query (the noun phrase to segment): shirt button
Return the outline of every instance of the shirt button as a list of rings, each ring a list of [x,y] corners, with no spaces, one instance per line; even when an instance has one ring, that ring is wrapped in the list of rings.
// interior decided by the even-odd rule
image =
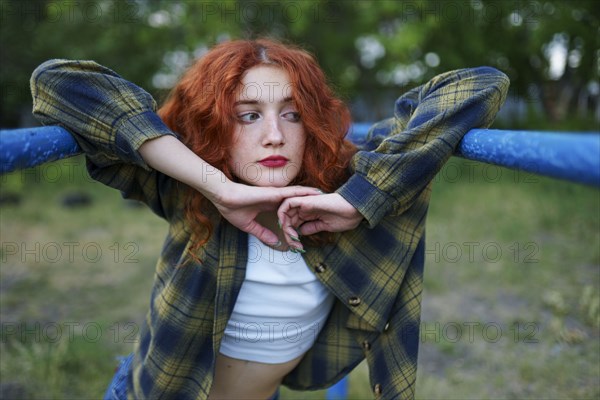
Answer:
[[[327,266],[323,263],[318,263],[315,268],[315,271],[318,273],[324,273],[327,268]]]
[[[356,297],[350,297],[348,300],[348,304],[354,307],[360,305],[361,303],[361,302],[360,298]]]
[[[373,390],[374,393],[376,397],[378,397],[380,396],[382,392],[381,385],[379,384],[375,384]]]
[[[366,340],[364,341],[363,341],[362,345],[364,350],[369,351],[371,347],[370,343]]]

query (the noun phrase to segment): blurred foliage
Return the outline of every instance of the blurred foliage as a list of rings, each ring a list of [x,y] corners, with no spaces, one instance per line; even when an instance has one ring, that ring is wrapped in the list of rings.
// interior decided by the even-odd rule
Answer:
[[[446,70],[478,65],[491,65],[503,70],[511,77],[513,98],[527,99],[522,107],[530,107],[552,123],[582,117],[587,121],[583,128],[594,128],[600,118],[598,73],[600,8],[595,0],[489,0],[333,1],[285,1],[257,0],[250,2],[239,0],[212,1],[182,0],[88,1],[0,0],[0,71],[1,107],[0,126],[9,127],[32,123],[28,117],[31,107],[28,80],[35,67],[49,58],[93,59],[109,67],[148,90],[160,100],[185,67],[214,44],[227,39],[269,36],[299,44],[315,54],[337,90],[351,104],[356,120],[372,120],[388,116],[391,111],[390,101],[408,88]]]

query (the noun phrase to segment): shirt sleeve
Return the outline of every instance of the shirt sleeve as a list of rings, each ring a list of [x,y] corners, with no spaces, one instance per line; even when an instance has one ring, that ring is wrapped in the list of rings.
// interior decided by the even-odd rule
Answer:
[[[478,67],[447,72],[435,77],[425,84],[409,91],[397,100],[393,117],[375,124],[367,135],[367,148],[356,153],[351,162],[352,177],[336,191],[356,208],[365,218],[370,226],[374,226],[386,215],[402,213],[410,207],[454,152],[459,142],[471,128],[489,128],[507,95],[509,80],[505,74],[491,67]]]
[[[132,83],[122,78],[111,70],[92,61],[49,60],[34,70],[30,81],[33,100],[33,113],[43,125],[60,125],[71,133],[82,149],[86,156],[88,170],[92,178],[120,190],[124,197],[145,202],[160,216],[168,218],[174,204],[168,193],[174,188],[173,179],[150,168],[144,161],[139,152],[139,148],[145,141],[165,135],[177,136],[166,126],[155,112],[156,103],[150,94]]]

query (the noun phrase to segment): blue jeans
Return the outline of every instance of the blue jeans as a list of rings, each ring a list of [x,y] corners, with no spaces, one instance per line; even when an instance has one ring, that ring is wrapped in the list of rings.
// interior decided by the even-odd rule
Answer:
[[[120,357],[120,363],[118,368],[104,396],[104,400],[127,400],[127,377],[129,369],[133,359],[133,354],[124,357]]]
[[[118,368],[104,396],[104,400],[127,400],[127,377],[133,358],[133,354],[120,358],[120,363]],[[279,391],[277,391],[269,400],[279,400]]]

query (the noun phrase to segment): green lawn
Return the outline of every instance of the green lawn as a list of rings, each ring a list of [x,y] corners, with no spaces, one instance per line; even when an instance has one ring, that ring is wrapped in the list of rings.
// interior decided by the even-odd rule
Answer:
[[[427,254],[417,392],[419,399],[541,399],[595,399],[600,397],[600,191],[588,187],[524,174],[453,158],[436,179],[427,226]],[[14,192],[23,195],[19,205],[1,205],[0,301],[1,325],[0,389],[5,398],[100,398],[113,373],[116,356],[127,353],[136,339],[136,329],[146,310],[156,259],[166,232],[166,224],[149,211],[121,199],[119,193],[92,182],[82,172],[82,158],[74,158],[1,177],[2,193]],[[350,376],[350,399],[371,399],[367,367],[362,363]],[[85,192],[94,199],[90,207],[64,208],[60,199],[75,192]],[[302,393],[282,390],[282,399],[323,399],[323,392]]]

